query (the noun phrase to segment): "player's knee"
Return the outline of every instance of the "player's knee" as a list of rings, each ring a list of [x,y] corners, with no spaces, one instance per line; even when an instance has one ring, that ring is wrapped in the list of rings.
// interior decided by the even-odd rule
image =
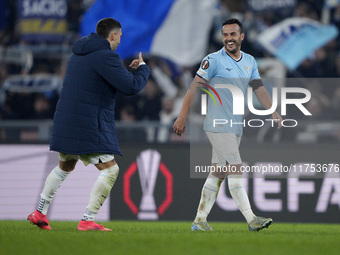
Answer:
[[[62,169],[64,171],[69,172],[73,171],[76,165],[77,161],[78,160],[70,160],[65,162],[63,161],[59,161],[59,165],[60,169]]]
[[[119,173],[119,166],[116,164],[112,166],[108,168],[104,169],[99,172],[101,172],[100,176],[106,180],[112,187],[115,182]]]
[[[225,175],[227,174],[219,171],[214,171],[216,172],[211,172],[212,175],[220,179],[225,179],[227,175]]]
[[[231,175],[242,175],[242,164],[235,164],[231,165],[227,165],[226,168],[226,172],[228,176]]]

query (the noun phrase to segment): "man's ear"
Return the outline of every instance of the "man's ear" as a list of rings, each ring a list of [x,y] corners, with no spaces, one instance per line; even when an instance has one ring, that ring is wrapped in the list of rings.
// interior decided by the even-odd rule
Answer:
[[[116,34],[113,30],[109,35],[109,41],[114,41],[116,37]]]

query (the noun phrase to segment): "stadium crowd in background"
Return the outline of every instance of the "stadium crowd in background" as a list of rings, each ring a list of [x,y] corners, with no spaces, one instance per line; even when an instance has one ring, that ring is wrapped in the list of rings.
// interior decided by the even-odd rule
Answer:
[[[185,92],[189,86],[200,64],[189,66],[179,66],[167,59],[154,55],[144,55],[145,60],[151,66],[151,75],[145,89],[137,95],[126,99],[118,95],[116,106],[116,119],[122,122],[151,121],[156,121],[162,124],[171,126],[176,116],[178,116]],[[238,1],[219,0],[209,38],[209,46],[206,50],[206,54],[219,50],[222,46],[220,24],[229,17],[238,17],[244,25],[246,36],[241,49],[255,57],[264,59],[273,57],[255,41],[258,34],[288,17],[305,17],[322,22],[322,11],[325,1],[321,0],[298,0],[295,9],[255,12],[248,5],[246,0]],[[0,119],[52,119],[58,95],[56,91],[46,91],[42,93],[13,92],[2,89],[6,79],[13,75],[30,75],[40,73],[44,73],[56,75],[63,79],[66,62],[68,55],[52,54],[37,54],[33,53],[33,65],[29,68],[24,69],[21,64],[0,62]],[[340,36],[338,36],[301,63],[295,71],[285,73],[287,78],[340,78]],[[340,89],[334,86],[323,86],[323,84],[314,83],[306,86],[312,93],[313,97],[306,107],[313,113],[313,120],[340,120]],[[47,43],[34,43],[30,45],[21,40],[17,28],[17,18],[16,1],[1,1],[0,26],[0,47],[4,48],[19,45],[29,49],[32,45],[46,47]],[[84,13],[94,1],[88,0],[67,1],[67,32],[66,41],[60,43],[61,47],[72,46],[73,42],[80,37],[79,31],[81,18]],[[340,4],[331,9],[329,23],[334,25],[340,29]],[[166,128],[159,130],[154,134],[159,142],[166,142],[172,134]],[[265,76],[266,70],[260,70],[261,74]],[[126,59],[124,63],[130,63],[132,59]]]

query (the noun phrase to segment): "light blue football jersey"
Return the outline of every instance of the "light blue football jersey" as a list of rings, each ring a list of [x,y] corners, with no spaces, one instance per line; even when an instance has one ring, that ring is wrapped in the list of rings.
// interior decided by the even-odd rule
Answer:
[[[222,133],[234,133],[241,136],[243,132],[243,115],[233,115],[233,96],[229,89],[225,88],[215,88],[216,84],[229,84],[237,87],[243,92],[243,98],[246,93],[250,81],[261,78],[258,71],[258,67],[254,57],[241,51],[241,58],[237,61],[234,59],[223,48],[220,50],[210,54],[202,60],[199,70],[197,71],[197,75],[208,81],[208,84],[216,90],[221,99],[222,105],[220,103],[215,93],[210,90],[211,94],[214,96],[217,105],[209,95],[208,97],[208,108],[204,123],[204,131]],[[222,120],[226,120],[227,124],[218,124],[224,121],[216,121],[217,119]],[[208,88],[204,86],[206,90]]]

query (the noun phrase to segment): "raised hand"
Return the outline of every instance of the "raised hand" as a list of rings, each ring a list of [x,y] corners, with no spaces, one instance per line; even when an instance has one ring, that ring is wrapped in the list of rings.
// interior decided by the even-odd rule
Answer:
[[[141,51],[139,54],[139,58],[138,59],[134,59],[129,66],[129,67],[133,69],[137,69],[138,68],[140,63],[144,62]]]

